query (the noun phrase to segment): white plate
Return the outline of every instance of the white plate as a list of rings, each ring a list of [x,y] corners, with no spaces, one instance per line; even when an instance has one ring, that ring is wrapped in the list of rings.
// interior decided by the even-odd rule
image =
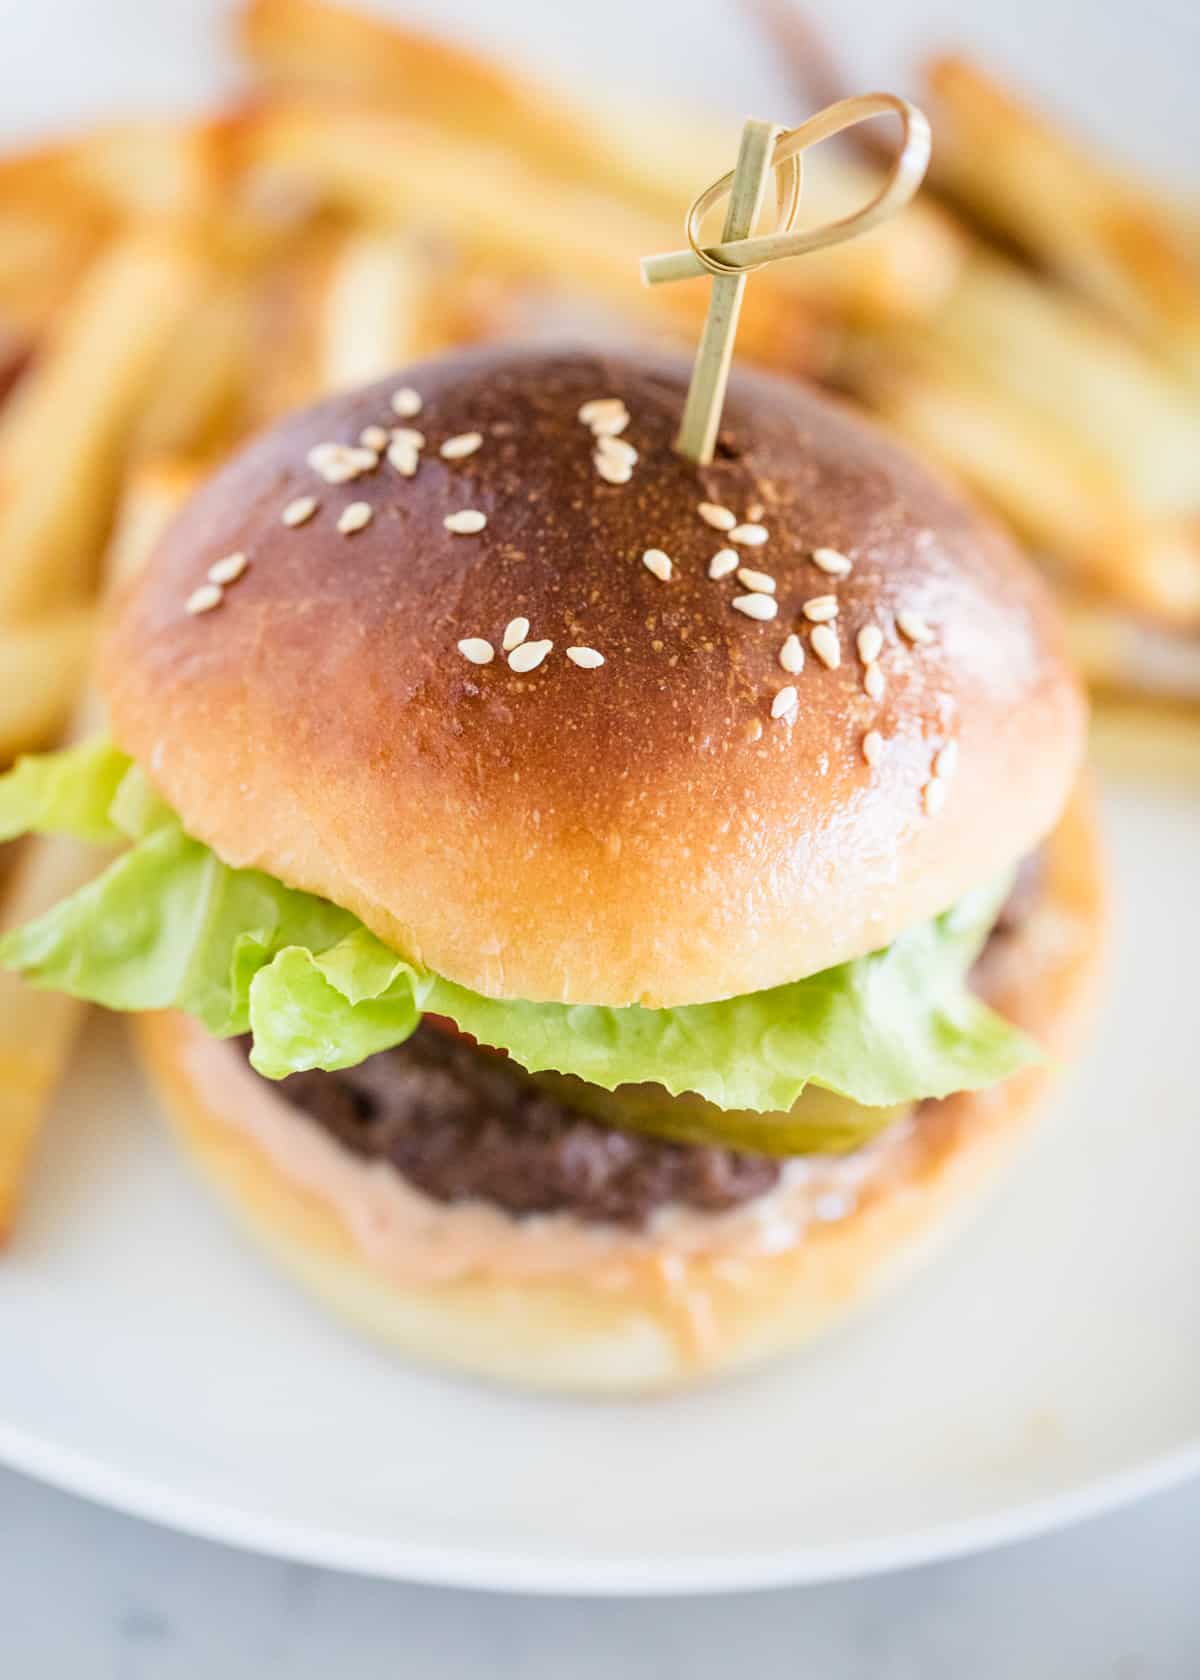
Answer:
[[[1184,796],[1123,792],[1106,802],[1120,895],[1108,1003],[1093,1048],[1028,1156],[945,1259],[877,1314],[768,1373],[687,1398],[631,1406],[541,1402],[412,1372],[338,1331],[247,1251],[160,1134],[113,1025],[96,1032],[61,1104],[19,1240],[0,1265],[0,1456],[50,1481],[197,1533],[334,1566],[431,1581],[546,1591],[678,1591],[819,1579],[899,1565],[1030,1533],[1170,1482],[1200,1466],[1200,1343],[1195,1336],[1195,1289],[1200,1270],[1200,1104],[1196,1076],[1200,805]]]
[[[172,1154],[110,1028],[95,1033],[61,1106],[20,1238],[0,1264],[0,1456],[50,1481],[197,1533],[331,1565],[444,1582],[548,1591],[688,1590],[826,1578],[909,1563],[1035,1532],[1177,1479],[1200,1466],[1200,1345],[1195,1334],[1195,1281],[1200,1272],[1200,1098],[1196,1081],[1199,805],[1129,793],[1108,802],[1120,897],[1109,1004],[1091,1057],[1031,1153],[951,1255],[880,1314],[765,1376],[691,1398],[639,1407],[559,1405],[489,1393],[403,1370],[331,1328],[245,1250]],[[1198,25],[1190,0],[1092,6],[1081,30],[1078,0],[1017,0],[966,9],[959,0],[844,0],[830,17],[856,84],[912,86],[911,66],[928,43],[972,45],[1142,161],[1187,181],[1200,135],[1191,84]],[[681,95],[786,116],[798,103],[733,8],[622,0],[565,15],[559,0],[497,8],[488,0],[373,0],[383,10],[415,10],[604,84],[651,91]],[[17,70],[0,122],[11,133],[104,110],[203,96],[220,81],[212,0],[149,10],[138,0],[58,0],[7,19],[6,53]],[[73,53],[45,52],[48,29],[76,44]]]

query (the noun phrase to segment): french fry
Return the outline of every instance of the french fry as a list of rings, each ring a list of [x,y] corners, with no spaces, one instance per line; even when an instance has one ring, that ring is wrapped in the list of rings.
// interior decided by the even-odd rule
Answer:
[[[59,206],[34,209],[4,198],[0,187],[0,323],[26,337],[39,337],[63,308],[100,244],[100,234],[94,223],[60,212]]]
[[[202,257],[186,241],[155,232],[136,232],[119,241],[90,274],[34,368],[0,415],[0,621],[57,610],[83,599],[90,590],[118,490],[123,453],[168,350],[208,278]]]
[[[369,233],[348,234],[331,264],[323,310],[321,383],[332,392],[367,383],[436,347],[433,302],[434,270],[429,256],[416,241],[402,234]]]
[[[213,211],[225,188],[224,125],[220,122],[193,122],[136,120],[105,124],[62,151],[61,169],[69,184],[98,202],[113,214],[132,219],[164,217],[197,218]]]
[[[1171,788],[1200,785],[1200,738],[1195,705],[1166,703],[1161,697],[1149,698],[1132,693],[1113,696],[1105,694],[1091,712],[1090,758],[1105,774],[1133,782]]]
[[[87,665],[94,616],[87,606],[78,606],[28,625],[0,626],[0,765],[8,763],[16,754],[44,744],[53,739],[69,715]]]
[[[0,1244],[9,1236],[20,1204],[30,1158],[49,1104],[86,1013],[86,1004],[64,993],[36,991],[11,972],[0,971]],[[63,836],[48,836],[29,843],[19,855],[5,894],[0,927],[16,926],[36,916],[83,885],[103,866],[104,854]]]
[[[249,276],[237,273],[218,279],[204,292],[170,339],[153,383],[126,445],[128,456],[136,461],[211,453],[234,440],[245,406],[246,386],[253,367],[253,332],[252,283]]]
[[[254,148],[259,165],[309,183],[335,211],[372,227],[396,229],[417,225],[458,249],[467,261],[485,261],[497,282],[541,283],[617,311],[625,318],[673,328],[692,337],[707,305],[704,286],[644,289],[630,253],[655,249],[676,236],[670,226],[636,208],[598,200],[566,183],[535,177],[515,158],[425,131],[387,115],[300,104],[270,106],[261,114]],[[809,365],[817,323],[810,302],[763,276],[748,293],[740,342],[749,353],[794,367]]]
[[[41,334],[66,302],[87,265],[113,230],[113,218],[82,189],[69,183],[62,168],[62,148],[50,147],[0,158],[0,321],[28,336]]]
[[[1190,635],[1174,634],[1118,608],[1101,598],[1067,596],[1063,602],[1073,656],[1092,686],[1108,694],[1152,696],[1160,700],[1200,705],[1200,638]]]
[[[1194,383],[1200,386],[1200,265],[1174,208],[1090,155],[1050,121],[1028,107],[979,66],[962,57],[948,56],[934,60],[926,70],[938,138],[934,167],[937,177],[967,206],[1125,322],[1139,337],[1159,350]]]
[[[1175,625],[1200,625],[1200,406],[1123,334],[1057,289],[998,259],[980,256],[968,264],[934,320],[903,334],[884,335],[873,351],[850,340],[842,377],[922,446],[934,449],[981,490],[1028,537],[1069,571],[1134,609]]]
[[[325,389],[323,370],[325,313],[331,277],[344,236],[324,227],[313,230],[302,240],[280,252],[256,274],[250,297],[252,321],[252,357],[247,374],[242,428],[251,432],[318,398]]]
[[[406,107],[403,116],[353,103],[281,95],[247,118],[250,151],[262,165],[311,186],[353,217],[395,223],[407,217],[452,234],[470,249],[482,248],[501,267],[521,257],[567,284],[601,295],[643,318],[676,309],[692,329],[703,314],[703,286],[671,289],[699,297],[649,304],[635,295],[636,263],[630,280],[630,256],[676,242],[679,211],[707,180],[726,171],[738,145],[736,135],[723,136],[721,123],[701,129],[623,112],[618,125],[623,142],[617,171],[570,173],[533,146],[477,139],[470,129],[441,127]],[[760,276],[748,295],[751,309],[768,317],[810,309],[876,321],[928,314],[952,283],[964,250],[961,236],[941,211],[916,205],[846,249],[831,249]],[[804,217],[824,217],[835,204],[840,214],[871,195],[872,172],[825,162],[807,172]],[[788,343],[773,327],[763,329],[763,342]]]
[[[507,151],[549,173],[635,198],[648,196],[655,207],[661,206],[659,185],[644,186],[620,141],[611,138],[608,124],[567,105],[548,88],[449,42],[321,0],[249,0],[239,18],[239,47],[262,82],[274,91],[328,95],[347,102],[387,104],[440,131],[443,141],[472,140]]]
[[[844,345],[837,377],[921,449],[939,458],[998,508],[1032,546],[1049,556],[1067,577],[1093,591],[1107,592],[1127,607],[1177,623],[1194,622],[1200,610],[1197,532],[1188,521],[1149,519],[1106,459],[1056,418],[1033,409],[933,341],[898,335]]]
[[[966,265],[930,328],[945,345],[1003,391],[1067,427],[1109,464],[1132,500],[1150,518],[1188,517],[1200,511],[1200,402],[1168,378],[1134,343],[1066,294],[999,259],[980,257]]]
[[[129,474],[121,501],[119,515],[105,555],[105,593],[111,597],[140,572],[175,514],[203,478],[206,468],[199,459],[182,457],[146,461],[138,464]]]
[[[30,1160],[49,1103],[87,1012],[87,1004],[64,993],[36,991],[13,973],[0,970],[0,1243],[6,1239],[16,1218]],[[0,905],[0,927],[9,928],[30,920],[88,882],[105,865],[105,853],[66,836],[44,836],[23,843]],[[131,480],[106,561],[107,586],[112,590],[139,569],[194,480],[194,471],[185,465],[154,466],[143,470]],[[67,739],[84,739],[103,725],[103,708],[93,691],[79,699]],[[12,687],[0,637],[0,696]],[[43,661],[36,671],[39,682],[50,667]]]

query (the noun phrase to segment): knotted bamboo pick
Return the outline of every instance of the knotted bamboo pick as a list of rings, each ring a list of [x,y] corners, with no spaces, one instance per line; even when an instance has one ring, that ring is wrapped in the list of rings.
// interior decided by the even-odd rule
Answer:
[[[840,101],[783,134],[776,126],[752,120],[744,126],[736,168],[699,194],[688,210],[684,225],[689,249],[642,259],[642,279],[648,286],[711,274],[712,292],[676,444],[677,451],[702,465],[711,461],[719,426],[747,275],[769,263],[835,245],[869,230],[910,202],[928,167],[931,140],[928,122],[921,111],[896,95],[866,94]],[[883,113],[900,117],[902,142],[890,172],[877,194],[860,210],[811,230],[792,231],[801,189],[801,154],[814,144]],[[777,171],[779,209],[776,229],[768,235],[753,235],[770,169]],[[727,195],[729,202],[721,243],[704,249],[698,242],[703,215]]]

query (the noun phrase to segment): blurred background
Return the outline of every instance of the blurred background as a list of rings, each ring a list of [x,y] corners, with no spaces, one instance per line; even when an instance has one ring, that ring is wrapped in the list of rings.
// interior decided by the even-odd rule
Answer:
[[[1193,780],[1200,772],[1200,169],[1200,14],[1187,0],[1080,6],[1072,0],[849,0],[810,6],[783,0],[616,0],[583,8],[542,0],[327,5],[324,0],[7,0],[0,137],[0,758],[92,731],[99,713],[86,674],[102,598],[138,565],[190,486],[245,435],[297,404],[455,343],[506,336],[623,337],[692,346],[708,299],[704,284],[641,289],[637,257],[676,246],[687,202],[732,163],[740,120],[750,113],[792,123],[843,93],[884,86],[917,100],[934,122],[936,163],[917,204],[864,241],[766,271],[750,281],[738,355],[838,389],[943,464],[1010,525],[1054,581],[1097,702],[1099,751],[1123,772]],[[1176,1574],[1126,1571],[1120,1593],[1057,1622],[1043,1593],[1038,1628],[995,1627],[977,1571],[990,1567],[1014,1607],[1050,1566],[1082,1605],[1087,1575],[1153,1542],[1177,1550],[1200,1503],[1111,1521],[1088,1540],[1037,1547],[1021,1562],[951,1566],[897,1583],[775,1598],[763,1624],[740,1609],[728,1629],[770,1628],[782,1674],[806,1616],[823,1675],[1195,1674],[1200,1635]],[[49,1610],[32,1572],[14,1572],[17,1530],[74,1557],[113,1544],[105,1674],[186,1674],[159,1601],[128,1589],[151,1553],[188,1571],[197,1593],[259,1594],[263,1649],[290,1596],[316,1595],[317,1572],[212,1562],[208,1550],[89,1513],[0,1478],[0,1575],[22,1580],[23,1673],[38,1674]],[[70,998],[29,998],[0,978],[0,1056],[7,1107],[0,1131],[0,1228],[15,1220],[27,1158],[83,1013]],[[813,157],[802,213],[812,221],[862,202],[894,137],[882,122]],[[57,841],[0,855],[1,920],[19,922],[76,883],[95,863]],[[639,1668],[597,1610],[554,1611],[555,1651],[602,1627],[612,1663],[634,1673],[702,1673],[677,1609],[636,1622],[656,1659]],[[495,1615],[509,1653],[465,1647],[458,1673],[536,1674],[537,1605]],[[907,1647],[853,1640],[854,1617],[903,1619]],[[368,1588],[325,1595],[374,1619],[381,1665],[390,1623]],[[959,1589],[975,1608],[925,1634],[920,1619]],[[452,1598],[431,1594],[407,1610],[433,1629]],[[232,1674],[233,1649],[208,1640],[206,1661]],[[201,1600],[180,1588],[171,1617],[196,1618]]]

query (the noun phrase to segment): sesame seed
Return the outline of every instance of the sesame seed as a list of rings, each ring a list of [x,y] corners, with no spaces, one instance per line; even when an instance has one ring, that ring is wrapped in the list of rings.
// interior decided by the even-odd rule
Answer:
[[[754,503],[748,507],[746,515],[747,519],[752,522],[757,522],[761,520],[765,513],[765,508],[762,503]]]
[[[924,785],[923,797],[926,813],[931,816],[936,816],[943,809],[947,794],[947,783],[936,776]]]
[[[642,557],[644,565],[651,573],[664,582],[670,582],[673,572],[672,560],[662,549],[652,548],[645,551]]]
[[[487,516],[479,510],[466,509],[445,516],[443,523],[446,529],[455,534],[477,534],[483,530],[487,523]]]
[[[318,501],[313,496],[301,496],[290,501],[282,511],[281,520],[286,527],[298,527],[311,518],[318,509]]]
[[[210,582],[217,585],[226,585],[237,581],[245,572],[249,564],[247,556],[242,552],[234,552],[215,562],[208,569],[207,576]]]
[[[859,656],[864,665],[872,665],[878,658],[883,646],[883,635],[878,625],[868,624],[859,629],[856,643]]]
[[[945,780],[952,778],[957,768],[959,749],[957,740],[949,740],[940,750],[934,759],[933,768],[935,777]]]
[[[424,448],[427,440],[425,434],[417,429],[409,427],[396,427],[391,430],[390,435],[393,442],[419,451]]]
[[[584,425],[594,428],[598,421],[602,422],[610,417],[627,414],[626,406],[622,398],[609,396],[587,400],[578,410],[577,417]]]
[[[739,581],[748,589],[755,592],[773,595],[776,590],[776,583],[774,578],[767,574],[745,567],[740,567],[737,573]]]
[[[735,526],[729,533],[730,541],[745,546],[761,546],[768,540],[769,532],[765,526],[755,523],[743,523]]]
[[[777,616],[778,604],[773,597],[760,593],[752,593],[735,597],[731,604],[733,608],[748,617],[760,621],[771,621]]]
[[[597,450],[593,456],[593,463],[599,476],[611,484],[620,485],[628,483],[632,476],[632,467],[628,461],[622,460],[603,451]]]
[[[593,435],[599,439],[605,437],[614,437],[624,431],[630,420],[629,412],[622,407],[619,411],[615,410],[603,414],[592,421],[590,427]]]
[[[882,698],[886,685],[882,667],[878,663],[872,662],[866,669],[863,679],[863,688],[867,695],[873,700],[877,702]]]
[[[812,559],[817,566],[828,575],[836,577],[846,577],[852,570],[852,562],[838,550],[827,547],[820,547],[813,550]]]
[[[223,591],[220,585],[212,583],[206,583],[195,590],[189,595],[185,603],[185,609],[188,614],[193,616],[208,612],[220,605],[223,599]]]
[[[479,449],[483,441],[482,435],[476,431],[459,434],[448,439],[441,445],[439,453],[444,460],[456,460],[465,458]]]
[[[811,598],[803,603],[802,610],[806,619],[815,624],[825,623],[837,617],[839,606],[836,596],[826,595]]]
[[[772,719],[791,717],[796,713],[798,706],[798,694],[794,685],[785,685],[778,690],[773,698],[770,709]]]
[[[485,639],[477,637],[468,637],[457,642],[458,651],[472,664],[482,666],[491,663],[494,657],[494,650],[490,642]]]
[[[362,530],[370,523],[373,517],[373,507],[365,501],[357,501],[348,504],[342,511],[337,521],[337,530],[344,535],[350,535]]]
[[[502,639],[503,652],[508,653],[523,643],[528,637],[530,626],[529,618],[522,616],[518,616],[510,620],[504,631]]]
[[[403,418],[411,418],[419,414],[423,406],[420,394],[410,386],[402,386],[392,393],[390,405],[394,413]]]
[[[375,468],[378,464],[378,454],[372,449],[333,443],[321,443],[309,450],[307,458],[308,464],[329,484],[345,483]]]
[[[872,767],[877,765],[882,755],[884,744],[883,736],[876,730],[871,730],[864,735],[861,748],[863,757],[867,764]]]
[[[393,441],[387,452],[387,461],[402,477],[414,477],[419,467],[419,456],[417,450],[411,446]]]
[[[553,642],[549,639],[523,643],[508,654],[508,663],[511,669],[519,673],[531,672],[538,667],[552,650]]]
[[[825,666],[830,669],[839,668],[841,658],[840,644],[836,629],[831,624],[822,622],[816,625],[811,634],[811,643],[813,651]]]
[[[791,674],[797,674],[804,669],[805,657],[803,645],[798,635],[790,632],[779,651],[779,662],[782,668]]]
[[[721,548],[710,560],[708,568],[708,575],[710,579],[719,580],[728,576],[738,569],[738,555],[732,548]]]
[[[638,450],[625,439],[609,435],[599,435],[596,440],[596,452],[612,459],[625,462],[631,466],[638,460]]]
[[[587,646],[572,646],[565,649],[567,658],[580,668],[589,669],[594,669],[602,666],[605,662],[604,656],[595,649]]]
[[[738,522],[735,515],[728,509],[720,505],[704,501],[698,504],[698,511],[702,519],[713,528],[723,531],[733,531]]]
[[[896,615],[896,624],[900,631],[909,641],[919,644],[930,643],[933,639],[933,631],[922,616],[909,610],[903,610]]]
[[[359,441],[362,446],[370,448],[377,453],[381,452],[386,448],[388,441],[388,431],[380,425],[373,424],[365,427],[360,433]]]

